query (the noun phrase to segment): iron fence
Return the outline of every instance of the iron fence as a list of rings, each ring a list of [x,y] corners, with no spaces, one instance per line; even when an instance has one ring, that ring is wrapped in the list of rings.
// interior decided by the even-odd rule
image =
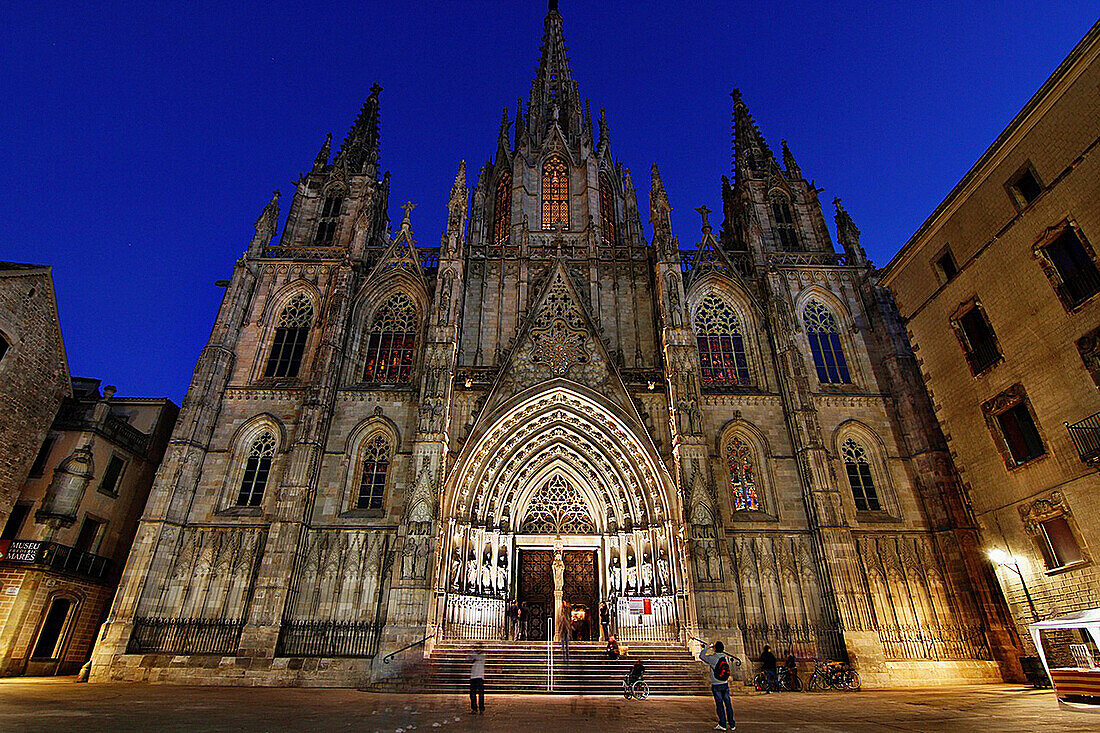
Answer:
[[[980,626],[903,625],[899,626],[881,625],[877,631],[887,659],[968,660],[987,660],[991,657],[984,629]]]
[[[846,661],[847,657],[841,632],[838,626],[826,624],[740,624],[746,656],[750,659],[758,659],[765,645],[770,645],[776,656],[785,655],[789,651],[800,659],[812,659],[819,658]]]
[[[498,640],[504,638],[504,618],[506,605],[503,599],[490,597],[459,595],[449,595],[446,602],[444,630],[444,638],[451,640]]]
[[[301,620],[286,620],[282,624],[276,650],[276,656],[303,657],[374,657],[378,650],[381,626],[373,622],[363,621]]]
[[[128,645],[128,653],[134,654],[147,653],[162,653],[204,655],[232,655],[237,653],[244,624],[243,619],[163,618],[141,617],[136,620]]]
[[[619,597],[614,605],[615,619],[614,632],[620,641],[676,641],[681,638],[674,596],[661,597],[640,598]]]

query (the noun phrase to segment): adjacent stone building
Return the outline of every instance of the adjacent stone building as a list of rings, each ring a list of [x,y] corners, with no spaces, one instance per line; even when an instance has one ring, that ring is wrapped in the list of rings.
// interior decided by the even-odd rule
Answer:
[[[0,675],[74,674],[88,660],[98,628],[105,617],[179,408],[168,399],[118,397],[112,385],[100,390],[100,380],[73,378],[72,397],[65,399],[40,447],[14,506],[3,520],[0,551]]]
[[[470,192],[463,162],[446,201],[448,220],[438,248],[416,246],[410,203],[394,232],[387,217],[392,178],[380,168],[380,88],[376,86],[335,156],[328,140],[297,183],[280,239],[278,195],[261,212],[252,241],[236,264],[208,343],[201,355],[92,667],[92,679],[258,684],[361,685],[380,674],[382,654],[431,637],[408,653],[427,654],[439,640],[501,638],[505,599],[525,600],[532,615],[528,635],[545,638],[547,619],[565,604],[591,609],[610,597],[623,633],[687,646],[693,637],[724,638],[729,650],[754,660],[765,643],[811,657],[850,658],[870,685],[988,680],[1018,674],[1016,639],[996,598],[973,522],[891,301],[859,242],[859,230],[836,201],[837,253],[815,187],[804,177],[786,143],[774,155],[737,91],[733,95],[734,167],[714,193],[721,206],[717,230],[701,205],[701,230],[684,249],[670,227],[670,198],[654,164],[649,177],[649,241],[632,174],[614,157],[608,115],[592,113],[569,67],[557,3],[551,2],[529,100],[501,121],[497,145]]]
[[[0,262],[0,517],[6,517],[14,505],[40,446],[56,414],[62,399],[70,394],[69,370],[62,337],[50,268],[42,265]]]
[[[1093,555],[1100,549],[1100,522],[1095,507],[1100,498],[1100,282],[1095,247],[1100,238],[1100,160],[1096,148],[1100,135],[1100,26],[1093,27],[883,271],[883,281],[894,293],[953,457],[962,474],[983,535],[988,567],[996,571],[1019,628],[1037,619],[1100,605],[1100,575]]]

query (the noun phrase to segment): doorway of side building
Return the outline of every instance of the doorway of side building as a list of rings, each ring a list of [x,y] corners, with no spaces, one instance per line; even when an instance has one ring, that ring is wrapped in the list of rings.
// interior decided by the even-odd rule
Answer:
[[[75,614],[76,604],[73,599],[59,596],[52,599],[45,613],[27,663],[26,674],[30,676],[47,676],[70,670],[59,670],[67,645],[72,620]]]

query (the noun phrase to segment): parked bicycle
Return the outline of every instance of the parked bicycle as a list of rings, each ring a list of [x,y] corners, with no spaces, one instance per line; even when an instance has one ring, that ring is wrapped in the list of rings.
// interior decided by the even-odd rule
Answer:
[[[860,690],[861,684],[859,675],[849,664],[840,662],[816,660],[814,670],[807,684],[807,688],[810,692],[831,689],[855,691]]]
[[[779,667],[777,682],[779,691],[785,691],[798,692],[803,690],[802,683],[796,672],[786,667]],[[760,671],[754,678],[753,682],[756,690],[762,692],[768,690],[768,684],[767,675],[764,671]]]

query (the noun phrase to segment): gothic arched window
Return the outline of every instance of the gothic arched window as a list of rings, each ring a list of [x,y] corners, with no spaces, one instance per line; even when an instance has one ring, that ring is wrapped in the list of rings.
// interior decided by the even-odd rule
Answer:
[[[601,227],[605,238],[611,246],[616,244],[616,230],[615,221],[614,200],[609,183],[605,177],[601,176],[599,188],[599,201],[601,220]]]
[[[857,509],[863,511],[880,511],[881,506],[872,474],[867,452],[864,446],[852,438],[847,438],[843,443],[841,449],[848,479],[850,484]]]
[[[532,497],[529,508],[520,528],[520,533],[531,534],[594,534],[596,529],[586,503],[576,489],[562,475],[554,474]]]
[[[312,303],[306,294],[299,293],[292,298],[283,309],[276,325],[274,337],[264,373],[265,378],[292,378],[297,377],[309,332],[312,325],[314,314]]]
[[[264,431],[251,444],[247,456],[237,499],[237,506],[257,506],[261,504],[266,487],[276,446],[275,436],[269,431]]]
[[[338,222],[343,206],[343,197],[339,195],[328,195],[323,201],[318,221],[318,226],[315,238],[315,245],[329,246],[334,243]]]
[[[730,487],[735,511],[761,511],[761,506],[758,490],[757,477],[752,451],[749,445],[739,438],[735,436],[729,439],[726,446],[726,459],[730,474]]]
[[[818,378],[821,383],[850,383],[851,379],[839,336],[839,327],[836,317],[824,304],[817,300],[811,300],[806,306],[803,312],[803,318]]]
[[[741,322],[738,316],[727,302],[713,294],[707,294],[695,311],[695,327],[703,382],[704,386],[749,385],[750,380]]]
[[[493,244],[503,244],[507,239],[509,234],[511,206],[511,187],[512,179],[509,174],[504,174],[499,182],[494,203],[493,220]]]
[[[406,293],[397,293],[382,305],[375,314],[366,340],[366,361],[362,381],[374,383],[406,383],[410,381],[414,362],[414,351],[419,323],[419,312],[417,306]]]
[[[777,234],[780,244],[784,250],[791,251],[799,249],[793,217],[788,199],[782,195],[774,195],[771,200],[771,206]]]
[[[569,194],[568,175],[568,169],[562,158],[557,156],[552,156],[544,163],[542,179],[542,230],[569,229],[569,209],[568,198]]]
[[[390,443],[384,435],[378,434],[361,450],[360,477],[356,505],[357,509],[382,509],[387,475],[390,462]]]

